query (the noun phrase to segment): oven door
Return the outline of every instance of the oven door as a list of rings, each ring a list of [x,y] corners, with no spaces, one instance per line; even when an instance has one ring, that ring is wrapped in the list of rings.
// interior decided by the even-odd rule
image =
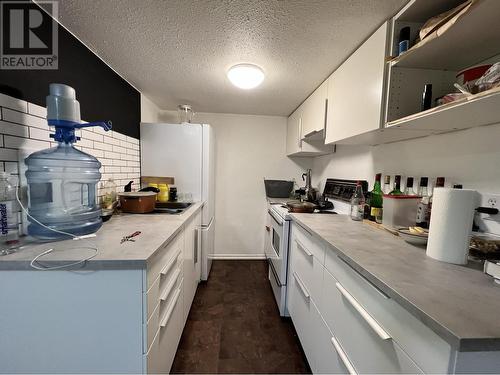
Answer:
[[[277,284],[280,286],[286,285],[286,254],[287,250],[286,248],[288,240],[288,222],[275,213],[271,210],[267,210],[270,217],[270,223],[269,244],[267,247],[267,251],[266,255],[269,265],[272,269],[271,272]]]

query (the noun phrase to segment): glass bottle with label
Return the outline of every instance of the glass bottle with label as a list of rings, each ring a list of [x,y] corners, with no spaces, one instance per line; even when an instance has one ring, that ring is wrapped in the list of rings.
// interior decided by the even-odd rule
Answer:
[[[407,177],[407,179],[404,194],[414,196],[412,195],[417,195],[415,191],[413,190],[414,178],[412,177]]]
[[[390,195],[401,195],[403,194],[401,190],[401,175],[396,175],[394,179],[394,186],[393,190],[388,194]]]
[[[424,228],[428,227],[427,217],[427,213],[429,204],[428,183],[428,177],[421,177],[420,181],[420,185],[419,194],[422,198],[418,204],[416,222],[417,226]]]
[[[381,187],[381,173],[377,173],[375,177],[375,181],[373,189],[371,192],[370,207],[370,215],[369,219],[378,223],[382,223],[383,193]]]
[[[427,212],[426,222],[430,225],[430,221],[432,209],[432,207],[433,195],[434,191],[429,198],[429,202]],[[436,188],[440,188],[444,187],[445,181],[445,177],[437,177],[435,185],[433,189],[433,190]]]
[[[385,175],[384,178],[384,186],[383,193],[385,194],[389,194],[391,190],[390,186],[391,176],[389,175]]]
[[[9,182],[10,175],[5,172],[1,172],[0,175],[0,255],[5,255],[11,253],[19,244],[19,237],[18,206],[16,195],[16,186],[15,186]]]
[[[362,186],[360,181],[358,181],[356,187],[355,191],[351,199],[350,215],[352,220],[358,221],[362,221],[364,214],[365,198],[362,190]]]

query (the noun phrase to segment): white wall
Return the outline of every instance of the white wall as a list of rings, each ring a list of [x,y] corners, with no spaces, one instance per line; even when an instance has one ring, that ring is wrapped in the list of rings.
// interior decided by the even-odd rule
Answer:
[[[208,113],[196,113],[195,122],[210,123],[216,132],[216,223],[215,252],[217,257],[229,258],[236,257],[243,258],[264,257],[264,231],[267,209],[263,182],[263,178],[282,179],[295,178],[298,182],[303,171],[312,166],[312,159],[299,158],[292,160],[285,156],[286,117],[241,115]],[[163,111],[159,121],[168,122],[177,122],[177,113],[172,111]]]
[[[496,193],[500,192],[500,169],[498,165],[500,161],[500,124],[488,126],[401,142],[371,147],[363,146],[337,146],[337,153],[315,158],[313,168],[313,182],[318,183],[323,187],[326,178],[367,179],[372,186],[375,173],[379,172],[392,175],[399,174],[406,176],[428,176],[433,184],[436,176],[446,176],[447,186],[456,183],[463,184],[464,188],[469,188],[484,192]]]
[[[161,111],[159,107],[148,98],[148,97],[141,93],[140,95],[141,99],[141,122],[158,122],[159,120],[159,115]]]

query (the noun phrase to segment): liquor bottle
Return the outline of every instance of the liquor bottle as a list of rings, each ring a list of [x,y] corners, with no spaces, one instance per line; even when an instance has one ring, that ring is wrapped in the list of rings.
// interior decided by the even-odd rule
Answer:
[[[423,91],[422,96],[421,110],[424,111],[430,109],[432,105],[432,84],[426,84]]]
[[[401,181],[401,175],[395,175],[394,184],[393,190],[388,194],[391,195],[401,195],[403,194],[401,190],[400,191]]]
[[[360,181],[358,181],[356,187],[355,191],[351,199],[351,204],[350,215],[352,220],[358,221],[362,221],[364,214],[365,198],[362,190],[362,186]]]
[[[371,202],[371,192],[366,192],[365,197],[364,214],[363,218],[369,220],[370,218],[371,207],[370,209]]]
[[[375,177],[375,181],[373,189],[371,192],[370,205],[370,214],[369,219],[378,223],[382,223],[383,193],[381,187],[381,173],[377,173]]]
[[[434,190],[429,198],[429,202],[428,207],[426,220],[429,225],[430,223],[430,221],[432,209],[432,205]],[[444,187],[445,182],[445,178],[443,177],[437,177],[435,185],[433,189],[433,190],[436,188],[440,188]]]
[[[428,207],[429,203],[428,186],[428,177],[421,177],[420,181],[420,185],[419,194],[422,198],[418,204],[416,222],[417,226],[424,228],[428,228],[427,215]]]
[[[389,194],[391,190],[390,185],[390,181],[391,179],[390,175],[385,175],[384,178],[384,186],[383,193],[385,194]]]
[[[413,189],[414,178],[412,177],[407,177],[407,179],[404,194],[407,195],[417,195]]]

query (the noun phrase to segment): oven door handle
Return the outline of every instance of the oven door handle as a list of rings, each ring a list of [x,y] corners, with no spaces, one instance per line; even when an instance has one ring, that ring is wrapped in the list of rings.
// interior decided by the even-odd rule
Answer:
[[[279,278],[274,267],[270,258],[266,259],[268,260],[269,267],[273,275],[278,286],[281,287],[286,286],[284,285],[283,285],[279,279]]]
[[[279,221],[276,218],[270,209],[268,209],[268,212],[269,214],[272,218],[279,226],[283,226],[283,223]]]

